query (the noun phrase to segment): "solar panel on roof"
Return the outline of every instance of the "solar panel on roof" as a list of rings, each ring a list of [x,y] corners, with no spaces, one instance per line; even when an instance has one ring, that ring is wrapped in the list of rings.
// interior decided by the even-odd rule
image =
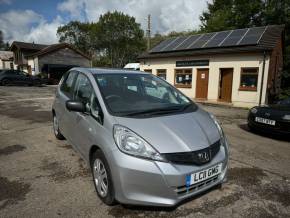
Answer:
[[[238,44],[238,45],[242,45],[257,44],[259,39],[260,39],[264,32],[266,27],[254,27],[256,28],[251,28],[243,38]]]
[[[238,30],[234,30],[228,37],[220,46],[222,47],[227,46],[235,46],[237,44],[247,31],[249,29],[236,29]]]
[[[165,40],[149,51],[153,53],[163,52],[192,50],[196,49],[217,48],[234,46],[238,46],[249,45],[249,46],[264,42],[264,32],[266,36],[269,32],[265,30],[269,27],[256,27],[252,28],[240,29],[235,30],[218,32],[188,36],[189,37],[181,37],[173,38]]]
[[[165,46],[163,50],[162,48],[162,51],[169,51],[173,50],[183,42],[187,37],[177,37],[179,38],[175,38],[177,39],[166,47]]]
[[[191,36],[190,36],[183,42],[178,46],[174,49],[176,50],[183,50],[187,49],[187,47],[196,41],[201,35],[193,35]]]
[[[215,33],[210,33],[206,34],[202,35],[203,36],[199,38],[201,39],[199,39],[194,43],[188,47],[188,49],[201,48],[202,48],[203,45],[215,35]]]
[[[222,31],[224,32],[219,32],[211,39],[210,40],[204,47],[206,48],[213,47],[218,47],[219,44],[229,35],[231,31]]]
[[[156,46],[149,51],[151,52],[159,52],[171,42],[175,39],[167,39],[163,41]]]

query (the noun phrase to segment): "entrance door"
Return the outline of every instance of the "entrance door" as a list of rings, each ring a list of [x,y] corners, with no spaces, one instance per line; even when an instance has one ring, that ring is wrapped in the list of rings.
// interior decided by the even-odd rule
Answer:
[[[197,69],[197,73],[196,88],[196,98],[199,99],[207,99],[208,89],[208,85],[209,69]]]
[[[220,89],[219,100],[222,101],[227,102],[231,102],[232,92],[232,87],[233,73],[233,69],[231,68],[223,68],[225,69],[220,69]]]

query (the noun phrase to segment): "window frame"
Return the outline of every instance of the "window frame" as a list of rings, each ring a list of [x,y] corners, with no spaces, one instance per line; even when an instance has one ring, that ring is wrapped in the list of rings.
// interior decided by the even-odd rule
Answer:
[[[174,69],[174,86],[177,88],[192,88],[192,78],[193,74],[192,71],[193,72],[192,68],[178,68]],[[180,74],[184,75],[188,74],[184,72],[188,70],[191,72],[191,82],[190,84],[177,84],[176,81],[177,71],[181,70],[183,72]]]
[[[165,74],[165,79],[163,80],[167,80],[167,69],[157,69],[156,72],[156,76],[159,76],[157,77],[164,79],[158,75],[162,74]]]
[[[259,71],[259,67],[242,67],[241,69],[240,76],[239,91],[257,91],[258,85]],[[243,87],[242,84],[242,79],[243,75],[256,75],[257,77],[257,82],[256,87],[251,87],[247,86]],[[248,69],[252,70],[256,70],[256,73],[245,73],[244,70],[248,70]]]

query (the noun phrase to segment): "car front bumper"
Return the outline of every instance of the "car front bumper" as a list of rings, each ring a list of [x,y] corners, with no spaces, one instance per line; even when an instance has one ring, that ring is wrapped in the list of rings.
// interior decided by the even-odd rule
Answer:
[[[254,114],[249,114],[248,119],[248,123],[249,127],[255,129],[255,130],[267,133],[274,134],[284,135],[289,136],[290,134],[290,122],[283,122],[279,120],[278,122],[276,119],[276,125],[274,126],[269,125],[256,122],[255,119],[256,116],[252,115]]]
[[[222,145],[221,148],[217,155],[208,163],[202,166],[172,164],[167,162],[161,162],[146,160],[127,155],[117,150],[113,151],[110,156],[111,162],[111,169],[113,180],[116,200],[121,203],[138,205],[165,206],[173,206],[185,199],[191,197],[211,188],[226,181],[228,158],[228,154],[225,148]],[[186,187],[186,176],[209,168],[218,164],[222,162],[222,172],[218,175],[199,183],[188,187]]]

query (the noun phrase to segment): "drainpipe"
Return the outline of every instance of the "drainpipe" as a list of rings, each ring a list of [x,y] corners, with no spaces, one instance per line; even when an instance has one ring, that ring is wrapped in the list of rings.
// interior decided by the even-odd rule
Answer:
[[[263,89],[264,78],[265,68],[266,55],[266,51],[264,51],[263,56],[263,60],[262,75],[261,82],[260,93],[259,102],[259,106],[261,106],[262,97]]]

